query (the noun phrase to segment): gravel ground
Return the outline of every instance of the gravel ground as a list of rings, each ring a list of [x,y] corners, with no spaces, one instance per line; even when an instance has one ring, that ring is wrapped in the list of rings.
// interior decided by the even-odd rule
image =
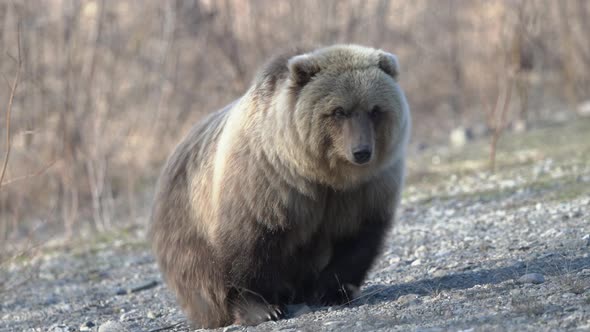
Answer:
[[[590,121],[563,127],[540,130],[521,136],[507,136],[500,147],[499,170],[493,175],[482,168],[485,144],[477,143],[461,151],[446,150],[428,151],[412,157],[408,182],[398,222],[388,238],[383,255],[372,271],[364,287],[362,296],[349,306],[309,308],[303,305],[289,307],[290,318],[253,327],[231,326],[218,331],[567,331],[590,331]],[[170,293],[162,283],[155,262],[143,240],[146,227],[132,227],[83,239],[75,244],[31,250],[25,258],[16,258],[4,263],[0,272],[0,331],[190,331],[189,327]]]

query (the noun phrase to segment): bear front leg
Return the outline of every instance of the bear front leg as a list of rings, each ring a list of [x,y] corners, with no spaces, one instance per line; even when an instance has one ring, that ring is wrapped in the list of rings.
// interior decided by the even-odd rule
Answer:
[[[338,240],[334,245],[332,258],[326,268],[320,272],[319,276],[313,290],[310,302],[314,304],[327,305],[336,305],[349,303],[360,295],[360,286],[379,253],[388,227],[387,219],[382,221],[366,223],[355,236],[353,236]]]
[[[241,230],[222,237],[221,246],[224,250],[224,256],[226,275],[226,283],[230,289],[228,296],[228,305],[235,324],[254,326],[267,321],[278,320],[284,317],[286,311],[284,305],[289,293],[289,284],[285,277],[290,275],[285,272],[288,265],[282,260],[281,241],[284,235],[282,232],[269,229],[259,223],[260,222],[243,222],[240,227],[231,228]]]

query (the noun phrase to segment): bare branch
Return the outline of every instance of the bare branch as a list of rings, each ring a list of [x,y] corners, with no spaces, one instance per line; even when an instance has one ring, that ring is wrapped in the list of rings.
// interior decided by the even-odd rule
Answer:
[[[12,85],[8,103],[6,113],[6,150],[2,170],[0,173],[0,189],[2,186],[2,182],[4,178],[10,154],[11,146],[11,142],[10,123],[12,107],[15,94],[20,79],[22,62],[21,55],[20,32],[20,20],[17,26],[17,44],[18,50],[17,67],[17,71]]]
[[[41,175],[51,168],[58,160],[59,159],[54,159],[49,163],[44,166],[35,172],[14,178],[1,183],[1,186],[5,186],[21,181],[36,177]]]
[[[6,51],[6,55],[12,60],[16,63],[18,63],[19,59],[18,61],[18,58],[14,57],[14,56],[7,52]]]
[[[497,144],[502,133],[506,126],[506,118],[512,93],[513,80],[511,76],[507,75],[498,95],[495,108],[491,110],[490,123],[492,134],[490,146],[490,171],[494,173],[496,166],[496,158]]]
[[[11,86],[10,82],[4,73],[1,73],[2,77],[7,85],[7,86],[10,90]]]

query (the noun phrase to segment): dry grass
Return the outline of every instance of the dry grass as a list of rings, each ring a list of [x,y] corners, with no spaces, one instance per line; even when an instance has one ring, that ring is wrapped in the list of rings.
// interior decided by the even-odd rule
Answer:
[[[448,0],[437,2],[422,0],[414,2],[381,0],[361,1],[292,1],[288,2],[254,1],[155,1],[43,0],[36,2],[0,2],[0,20],[3,24],[0,42],[2,60],[22,49],[22,75],[14,99],[11,121],[0,120],[0,131],[11,136],[10,150],[3,146],[0,154],[10,154],[0,195],[0,242],[5,243],[30,235],[32,229],[40,229],[35,235],[46,238],[54,234],[74,235],[85,226],[101,232],[120,224],[145,220],[151,189],[162,164],[173,146],[196,120],[241,95],[250,83],[257,67],[271,55],[293,46],[356,42],[396,52],[403,66],[401,79],[414,113],[414,141],[445,140],[447,130],[459,124],[485,120],[482,101],[499,95],[496,82],[507,66],[522,68],[524,54],[534,54],[532,68],[520,79],[529,81],[527,100],[530,109],[539,109],[549,101],[568,100],[572,105],[589,95],[590,51],[583,31],[588,31],[590,3],[583,0],[560,2],[529,0],[517,2]],[[13,61],[1,61],[0,73],[9,78],[20,72]],[[0,90],[0,101],[10,101],[11,87]],[[498,165],[502,166],[502,143],[500,139]],[[18,21],[23,22],[19,39],[17,32]],[[514,104],[523,97],[514,95]]]
[[[525,314],[529,316],[537,316],[542,315],[545,311],[545,306],[542,302],[542,299],[537,299],[539,298],[532,296],[520,295],[518,296],[513,296],[511,299],[511,304],[513,309],[516,314]]]

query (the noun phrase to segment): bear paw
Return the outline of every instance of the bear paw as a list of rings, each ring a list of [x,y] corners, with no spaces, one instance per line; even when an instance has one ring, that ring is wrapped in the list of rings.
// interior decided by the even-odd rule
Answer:
[[[276,321],[285,317],[285,308],[279,305],[275,305],[257,302],[250,302],[246,303],[243,303],[235,307],[233,314],[235,320],[234,324],[252,326],[268,321]]]

